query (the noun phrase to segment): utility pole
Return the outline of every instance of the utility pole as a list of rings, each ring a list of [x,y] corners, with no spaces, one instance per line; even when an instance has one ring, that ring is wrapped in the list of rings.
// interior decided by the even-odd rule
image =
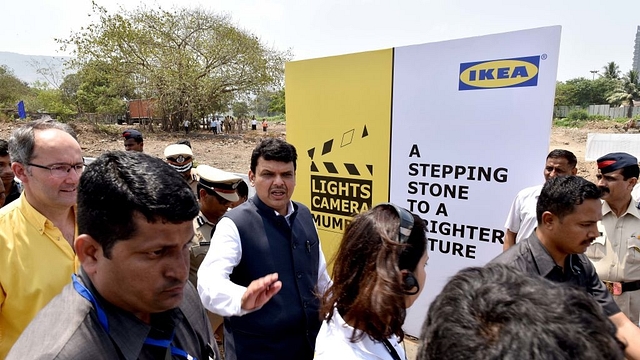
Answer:
[[[590,70],[590,73],[592,73],[592,80],[596,79],[595,78],[595,74],[599,73],[598,72],[598,70]]]

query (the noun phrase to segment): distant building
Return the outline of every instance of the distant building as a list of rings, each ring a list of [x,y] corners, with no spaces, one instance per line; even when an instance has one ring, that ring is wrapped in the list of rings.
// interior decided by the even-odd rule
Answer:
[[[640,72],[640,26],[638,26],[635,41],[634,53],[633,60],[632,69]]]

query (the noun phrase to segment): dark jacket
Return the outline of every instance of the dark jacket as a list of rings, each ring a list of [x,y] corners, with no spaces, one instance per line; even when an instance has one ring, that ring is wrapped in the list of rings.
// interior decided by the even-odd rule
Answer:
[[[316,291],[320,251],[319,240],[310,211],[304,205],[294,202],[294,211],[287,222],[286,218],[277,214],[255,195],[252,199],[227,214],[238,228],[242,249],[242,258],[230,276],[231,281],[242,286],[247,286],[254,280],[272,273],[277,272],[283,288],[259,310],[242,316],[229,317],[225,319],[225,343],[227,355],[235,354],[238,359],[312,359],[315,345],[315,339],[321,325],[319,314],[319,302]]]

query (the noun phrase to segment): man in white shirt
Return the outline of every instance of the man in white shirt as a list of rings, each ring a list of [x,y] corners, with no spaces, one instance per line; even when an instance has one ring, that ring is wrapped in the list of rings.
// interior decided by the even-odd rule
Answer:
[[[269,138],[264,140],[254,149],[251,159],[250,182],[256,189],[256,195],[243,204],[229,211],[218,223],[211,241],[211,247],[198,271],[198,289],[202,302],[207,309],[224,317],[225,339],[225,356],[226,360],[285,359],[313,360],[316,336],[321,325],[318,294],[323,293],[330,281],[314,222],[309,209],[301,203],[290,201],[295,185],[295,175],[297,155],[295,147],[279,139]]]
[[[536,211],[536,206],[538,197],[543,185],[537,185],[522,190],[517,194],[513,202],[505,224],[506,231],[506,235],[503,246],[503,252],[525,237],[526,238],[532,234],[537,224]],[[548,154],[543,174],[546,181],[557,176],[576,175],[577,171],[577,158],[571,151],[560,149],[555,149]]]

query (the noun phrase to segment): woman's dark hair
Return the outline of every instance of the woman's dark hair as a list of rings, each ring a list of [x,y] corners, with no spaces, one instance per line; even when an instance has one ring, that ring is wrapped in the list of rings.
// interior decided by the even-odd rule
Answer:
[[[350,339],[353,343],[360,340],[366,335],[377,341],[382,341],[394,334],[403,339],[404,335],[402,328],[406,315],[405,302],[406,290],[402,282],[402,270],[415,271],[426,249],[425,226],[423,220],[413,214],[414,226],[406,243],[397,242],[400,223],[399,215],[391,205],[379,205],[368,211],[355,216],[352,222],[347,226],[337,253],[333,261],[333,283],[321,298],[321,313],[326,321],[331,320],[334,306],[341,316],[355,329]]]

